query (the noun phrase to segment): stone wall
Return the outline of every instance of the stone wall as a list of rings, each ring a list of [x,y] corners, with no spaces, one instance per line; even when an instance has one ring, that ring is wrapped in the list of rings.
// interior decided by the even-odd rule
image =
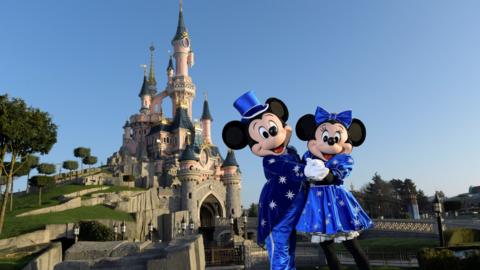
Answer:
[[[205,270],[205,254],[202,235],[193,235],[175,241],[165,249],[165,257],[160,259],[149,260],[147,264],[147,270],[168,270],[172,269],[193,270]]]
[[[133,213],[140,212],[148,210],[164,208],[166,201],[165,199],[159,199],[156,189],[149,189],[149,190],[130,195],[128,200],[118,202],[115,210],[123,211],[129,213]]]
[[[53,270],[56,264],[62,262],[62,246],[60,242],[50,244],[52,245],[46,249],[43,253],[34,259],[21,270]]]
[[[105,190],[109,188],[109,187],[102,186],[102,187],[91,188],[75,192],[62,195],[61,197],[65,199],[69,199],[82,196],[93,192]]]
[[[81,198],[77,197],[70,200],[62,204],[57,205],[49,207],[43,208],[38,209],[30,211],[18,215],[15,217],[20,217],[36,215],[49,213],[54,212],[58,212],[67,210],[80,207],[82,206]]]
[[[14,248],[18,248],[47,243],[48,243],[52,240],[64,237],[73,238],[73,224],[50,224],[45,227],[45,229],[32,232],[24,234],[14,237],[0,240],[0,249]]]

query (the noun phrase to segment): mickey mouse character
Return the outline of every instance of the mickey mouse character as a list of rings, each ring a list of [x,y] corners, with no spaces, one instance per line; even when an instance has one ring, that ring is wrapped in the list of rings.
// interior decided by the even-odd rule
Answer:
[[[366,128],[360,120],[352,118],[352,111],[346,111],[337,114],[328,112],[321,107],[317,107],[315,115],[309,114],[302,116],[296,124],[296,133],[300,140],[307,141],[308,150],[302,158],[309,163],[314,163],[318,166],[325,166],[326,173],[318,177],[309,177],[311,183],[306,204],[296,228],[300,232],[312,233],[312,242],[319,242],[324,251],[330,270],[342,269],[336,255],[333,244],[335,242],[342,242],[347,249],[352,254],[359,269],[370,269],[369,263],[356,238],[362,230],[370,228],[373,224],[371,220],[354,197],[343,185],[344,179],[350,174],[354,162],[350,154],[353,148],[359,146],[364,142],[366,135]]]
[[[267,180],[262,190],[259,201],[259,210],[257,242],[262,246],[266,245],[271,263],[271,269],[295,269],[295,256],[296,236],[295,227],[305,203],[305,182],[304,167],[295,149],[288,146],[291,137],[292,129],[287,123],[289,113],[286,105],[280,100],[276,98],[268,98],[264,105],[258,101],[253,92],[249,90],[234,102],[234,106],[240,113],[242,117],[241,121],[232,121],[226,124],[222,133],[223,140],[228,147],[237,150],[249,146],[252,153],[263,158],[264,173]],[[321,172],[313,167],[308,171],[316,176]]]

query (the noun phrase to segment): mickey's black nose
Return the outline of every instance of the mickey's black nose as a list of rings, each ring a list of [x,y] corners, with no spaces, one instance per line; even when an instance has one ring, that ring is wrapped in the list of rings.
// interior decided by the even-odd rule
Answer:
[[[331,146],[335,144],[334,138],[333,137],[329,137],[327,142],[329,142],[327,143]]]
[[[274,126],[273,126],[269,128],[269,134],[273,137],[277,135],[278,133],[278,131],[276,127]]]

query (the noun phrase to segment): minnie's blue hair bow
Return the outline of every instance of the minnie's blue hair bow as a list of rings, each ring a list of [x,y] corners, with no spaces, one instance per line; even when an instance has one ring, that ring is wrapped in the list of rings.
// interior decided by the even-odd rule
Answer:
[[[317,124],[320,124],[327,121],[332,120],[337,121],[344,125],[345,127],[349,128],[352,122],[352,111],[350,110],[345,111],[337,114],[338,113],[330,113],[318,106],[315,113],[315,120]]]

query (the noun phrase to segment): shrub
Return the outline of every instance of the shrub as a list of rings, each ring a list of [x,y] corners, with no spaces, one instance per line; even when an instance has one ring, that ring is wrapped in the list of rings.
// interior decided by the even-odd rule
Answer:
[[[79,239],[82,241],[113,241],[114,239],[114,230],[96,221],[80,221],[79,226],[80,226],[80,230]]]
[[[417,258],[418,256],[419,269],[424,270],[462,270],[477,269],[480,261],[480,252],[478,251],[478,247],[470,247],[473,248],[477,248],[476,253],[472,253],[465,258],[461,259],[455,256],[455,252],[446,248],[429,248],[423,249],[418,253]],[[464,248],[470,249],[468,246]]]
[[[480,230],[473,229],[467,228],[456,228],[451,230],[447,230],[445,233],[445,238],[449,246],[453,246],[466,243],[470,243],[480,241]]]

